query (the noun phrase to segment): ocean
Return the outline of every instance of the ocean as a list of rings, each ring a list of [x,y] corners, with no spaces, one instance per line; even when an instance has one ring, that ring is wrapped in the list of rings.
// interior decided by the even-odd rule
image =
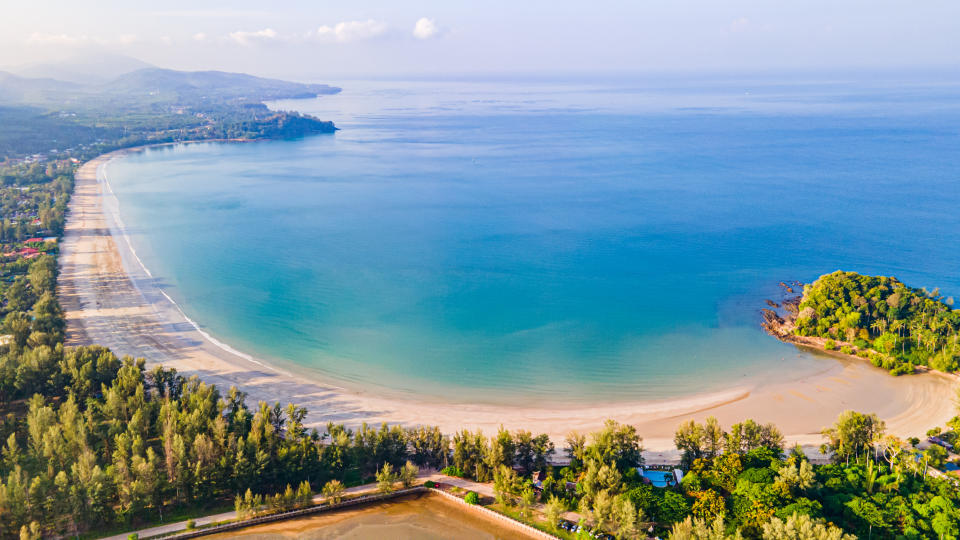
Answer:
[[[453,400],[506,403],[588,403],[663,399],[813,373],[835,360],[803,352],[767,336],[758,328],[765,299],[781,297],[779,281],[808,281],[838,269],[897,276],[907,283],[960,295],[960,253],[955,238],[960,226],[960,85],[946,81],[865,82],[823,77],[776,81],[758,79],[573,81],[344,81],[341,95],[270,104],[335,121],[340,132],[301,139],[240,144],[203,143],[152,149],[111,162],[105,170],[132,243],[158,283],[202,329],[235,348],[288,370],[364,390]]]

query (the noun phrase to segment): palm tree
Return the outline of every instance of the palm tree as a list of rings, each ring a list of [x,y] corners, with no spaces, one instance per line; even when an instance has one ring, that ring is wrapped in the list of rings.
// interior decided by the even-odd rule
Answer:
[[[877,479],[878,472],[878,468],[875,467],[873,461],[867,460],[867,468],[865,476],[865,488],[868,494],[873,494],[874,486]]]
[[[905,325],[905,321],[898,319],[896,319],[890,323],[890,330],[897,332],[898,336],[902,336],[902,330]]]
[[[911,334],[917,342],[917,347],[921,347],[922,331],[925,325],[922,322],[918,321],[911,326]]]
[[[901,342],[902,348],[902,354],[906,355],[905,354],[905,343],[902,339],[902,331],[906,324],[903,320],[898,319],[890,323],[890,329],[897,332],[898,337]]]

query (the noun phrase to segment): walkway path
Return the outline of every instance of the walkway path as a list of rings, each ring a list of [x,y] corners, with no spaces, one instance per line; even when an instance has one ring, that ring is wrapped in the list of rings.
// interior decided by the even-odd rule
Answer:
[[[483,496],[494,497],[492,485],[479,483],[469,480],[445,476],[434,471],[424,471],[418,477],[422,482],[431,481],[456,486],[464,489],[474,491]],[[187,520],[123,533],[105,538],[104,540],[126,540],[133,533],[137,533],[141,539],[182,531],[186,529]],[[237,519],[236,511],[231,511],[217,514],[194,518],[195,526],[199,526]],[[377,483],[370,483],[346,489],[345,495],[356,495],[372,493],[377,491]],[[313,498],[313,504],[319,504],[325,501],[325,497],[318,495]]]

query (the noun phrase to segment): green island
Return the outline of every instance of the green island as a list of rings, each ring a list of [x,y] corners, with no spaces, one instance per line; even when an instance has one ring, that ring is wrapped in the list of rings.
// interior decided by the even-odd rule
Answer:
[[[65,318],[56,296],[58,247],[77,163],[101,152],[135,144],[194,139],[287,137],[334,130],[330,123],[290,113],[270,112],[259,100],[323,92],[321,88],[290,87],[241,77],[230,81],[247,84],[247,92],[209,96],[209,88],[226,84],[216,76],[150,71],[115,89],[87,89],[75,100],[55,101],[70,92],[48,82],[12,81],[0,85],[18,104],[0,111],[4,127],[0,153],[8,158],[0,170],[0,242],[3,246],[0,369],[0,538],[96,537],[185,521],[188,530],[207,515],[235,509],[234,520],[343,501],[363,485],[382,495],[422,483],[562,538],[614,537],[618,538],[727,539],[960,538],[960,491],[956,477],[945,472],[960,425],[959,417],[927,434],[938,443],[889,437],[877,416],[847,411],[822,433],[828,461],[814,463],[800,448],[786,448],[779,428],[746,420],[725,429],[713,418],[678,425],[674,441],[683,458],[679,464],[646,464],[641,432],[611,420],[598,433],[570,433],[559,450],[547,435],[518,431],[442,433],[438,427],[362,426],[355,428],[329,423],[324,430],[307,429],[308,410],[295,404],[247,403],[240,388],[222,389],[157,365],[148,370],[144,359],[119,358],[103,346],[65,347]],[[956,370],[958,316],[937,294],[910,289],[895,280],[837,272],[808,285],[791,321],[781,319],[776,327],[798,338],[831,340],[896,372],[922,365],[947,371]],[[423,481],[426,470],[440,470],[441,479]]]
[[[937,289],[931,291],[909,287],[894,277],[868,276],[852,272],[837,271],[823,276],[805,286],[801,297],[788,299],[783,305],[787,312],[783,317],[766,309],[764,326],[769,333],[783,340],[864,358],[896,375],[912,373],[918,370],[929,369],[950,373],[960,369],[960,310],[953,309],[953,299],[942,297]]]

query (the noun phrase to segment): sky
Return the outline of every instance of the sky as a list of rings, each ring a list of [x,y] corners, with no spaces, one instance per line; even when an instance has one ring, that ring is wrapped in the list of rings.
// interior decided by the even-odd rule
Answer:
[[[635,74],[649,72],[682,72],[946,69],[960,69],[960,0],[600,0],[580,1],[558,0],[411,0],[255,0],[208,1],[70,0],[0,0],[0,67],[11,67],[97,51],[126,54],[162,67],[193,70],[216,69],[318,82],[334,78],[357,77],[589,74]]]

